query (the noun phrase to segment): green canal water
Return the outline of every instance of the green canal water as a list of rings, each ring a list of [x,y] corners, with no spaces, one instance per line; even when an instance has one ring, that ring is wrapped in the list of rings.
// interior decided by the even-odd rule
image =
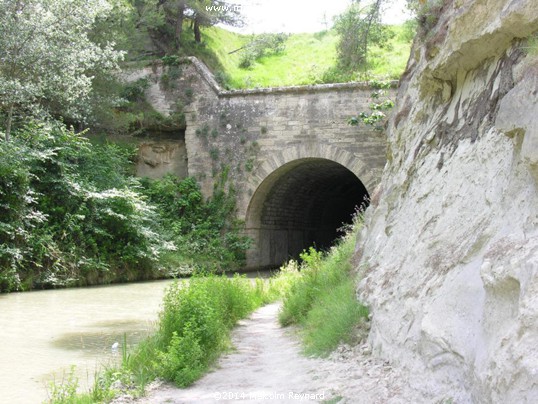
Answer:
[[[157,281],[96,287],[41,291],[0,295],[0,403],[20,404],[43,403],[48,397],[48,385],[55,380],[59,381],[70,372],[72,364],[76,366],[76,373],[82,390],[92,385],[96,369],[119,358],[125,333],[128,344],[136,344],[152,330],[157,319],[165,288],[173,281]],[[112,346],[117,341],[120,346],[116,352]]]

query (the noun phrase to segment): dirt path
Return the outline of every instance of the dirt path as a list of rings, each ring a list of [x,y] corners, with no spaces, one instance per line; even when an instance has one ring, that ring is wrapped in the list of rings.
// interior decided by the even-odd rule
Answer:
[[[385,362],[372,358],[366,345],[352,349],[341,348],[328,359],[306,358],[300,354],[300,345],[292,330],[280,327],[277,321],[278,304],[271,304],[256,311],[249,319],[241,321],[234,331],[232,339],[235,350],[220,359],[216,368],[189,388],[180,389],[165,384],[149,392],[145,398],[137,401],[139,403],[174,403],[259,402],[295,403],[300,402],[321,402],[325,401],[357,403],[395,403],[420,402],[413,392],[406,388],[405,378]]]

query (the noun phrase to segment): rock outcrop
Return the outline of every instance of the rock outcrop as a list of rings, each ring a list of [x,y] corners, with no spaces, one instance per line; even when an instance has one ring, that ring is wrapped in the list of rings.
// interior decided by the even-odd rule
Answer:
[[[375,353],[424,374],[422,389],[428,402],[538,403],[538,46],[535,34],[538,29],[538,8],[535,0],[447,0],[433,29],[416,40],[399,92],[397,107],[389,126],[388,164],[366,215],[366,224],[359,247],[362,255],[359,271],[364,275],[357,293],[370,305],[373,315],[370,340]]]

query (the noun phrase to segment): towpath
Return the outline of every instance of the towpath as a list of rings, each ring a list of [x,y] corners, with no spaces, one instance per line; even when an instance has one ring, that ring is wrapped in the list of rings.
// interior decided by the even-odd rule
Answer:
[[[308,358],[302,355],[300,344],[294,328],[281,328],[277,320],[279,304],[271,304],[256,310],[247,320],[242,320],[233,332],[232,341],[235,349],[221,358],[214,370],[188,388],[180,389],[166,383],[150,391],[146,397],[136,401],[141,404],[200,403],[258,403],[262,402],[275,403],[336,402],[347,403],[393,403],[416,402],[417,398],[406,385],[405,378],[387,363],[371,356],[367,345],[351,348],[341,347],[329,359]]]

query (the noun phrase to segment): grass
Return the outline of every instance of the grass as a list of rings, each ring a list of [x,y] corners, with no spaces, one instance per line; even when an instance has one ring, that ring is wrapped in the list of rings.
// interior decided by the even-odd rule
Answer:
[[[317,251],[312,248],[301,255],[303,261],[300,267],[300,276],[294,279],[284,296],[283,306],[278,319],[282,325],[297,324],[301,327],[305,353],[309,355],[325,356],[335,349],[340,343],[353,341],[355,327],[368,317],[368,309],[357,301],[355,293],[355,280],[351,273],[352,266],[351,262],[358,230],[359,224],[355,223],[352,230],[335,246],[326,254]],[[297,263],[293,262],[289,265],[297,267]]]
[[[389,79],[394,80],[398,80],[405,69],[409,57],[412,37],[407,31],[408,29],[403,25],[391,26],[395,36],[391,42],[391,48],[389,51],[376,47],[372,47],[370,54],[371,59],[370,66],[370,75],[377,80],[384,80]]]
[[[285,49],[282,53],[263,57],[255,62],[250,69],[239,69],[241,51],[229,54],[250,41],[250,36],[242,35],[228,31],[218,27],[211,27],[204,30],[203,39],[207,48],[213,52],[220,68],[224,71],[228,78],[227,82],[229,87],[237,89],[246,88],[284,86],[316,84],[330,82],[335,79],[326,73],[336,65],[336,46],[338,38],[334,31],[329,31],[310,34],[291,34],[285,44]],[[405,69],[411,46],[410,38],[403,34],[404,26],[392,26],[395,35],[391,42],[391,47],[387,49],[372,48],[370,67],[367,78],[381,80],[398,79]],[[356,80],[365,79],[364,75],[358,73],[348,78]],[[205,61],[211,66],[216,64],[211,61]]]
[[[279,297],[280,284],[258,280],[254,282],[244,277],[236,276],[232,278],[212,275],[208,276],[194,276],[188,281],[178,281],[168,288],[164,298],[163,309],[160,315],[156,333],[144,340],[131,351],[127,349],[127,341],[122,342],[122,364],[106,367],[96,376],[93,388],[89,392],[77,393],[79,384],[73,370],[59,382],[52,384],[49,389],[49,404],[106,402],[125,392],[135,396],[143,394],[145,386],[156,378],[160,378],[174,382],[177,386],[185,387],[191,384],[209,370],[221,353],[230,348],[230,332],[240,318],[244,318],[256,308]]]
[[[166,291],[156,333],[131,350],[127,350],[127,340],[122,341],[122,364],[109,366],[96,375],[94,386],[89,392],[77,393],[78,382],[73,369],[63,380],[49,387],[50,404],[107,402],[121,394],[142,395],[147,384],[158,378],[169,380],[181,387],[189,386],[209,370],[221,353],[230,349],[230,333],[238,320],[245,317],[259,306],[283,298],[283,306],[278,318],[282,325],[296,324],[300,325],[306,354],[321,356],[327,355],[341,343],[353,341],[355,327],[368,317],[368,309],[356,300],[354,278],[351,273],[352,268],[351,259],[360,225],[356,222],[347,234],[327,254],[311,248],[301,255],[302,263],[291,261],[283,267],[278,275],[266,282],[260,279],[254,281],[238,276],[231,278],[223,276],[194,276],[188,281],[176,282]]]

